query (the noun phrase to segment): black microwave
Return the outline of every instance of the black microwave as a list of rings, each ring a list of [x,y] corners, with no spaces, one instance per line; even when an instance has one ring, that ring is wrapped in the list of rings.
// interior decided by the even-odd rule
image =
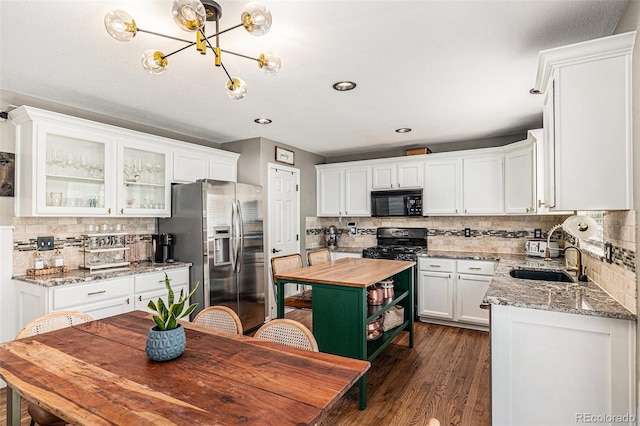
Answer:
[[[371,201],[372,217],[409,216],[422,216],[422,190],[392,190],[388,191],[371,191]]]

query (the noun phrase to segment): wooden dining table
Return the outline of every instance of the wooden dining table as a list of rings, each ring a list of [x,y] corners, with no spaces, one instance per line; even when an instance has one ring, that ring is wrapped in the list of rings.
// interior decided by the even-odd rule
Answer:
[[[20,397],[25,398],[74,425],[224,425],[237,424],[262,425],[312,425],[318,422],[327,410],[357,382],[370,367],[369,362],[323,353],[306,351],[263,340],[228,333],[183,322],[187,339],[186,351],[174,361],[150,362],[145,353],[146,334],[153,324],[149,313],[135,311],[36,336],[0,344],[0,377],[7,382],[7,425],[20,425]]]

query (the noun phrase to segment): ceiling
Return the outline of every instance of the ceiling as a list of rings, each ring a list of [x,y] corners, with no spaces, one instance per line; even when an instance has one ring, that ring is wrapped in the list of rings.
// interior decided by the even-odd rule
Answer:
[[[535,81],[538,51],[611,34],[627,4],[627,0],[509,1],[347,1],[265,0],[274,18],[270,33],[256,38],[240,28],[221,36],[221,47],[255,57],[270,49],[282,57],[282,71],[269,78],[252,61],[227,55],[222,58],[230,74],[246,81],[249,91],[244,99],[236,102],[226,97],[224,71],[213,67],[213,55],[200,56],[192,48],[171,57],[168,69],[162,76],[151,76],[140,65],[140,53],[151,48],[169,52],[185,44],[139,32],[133,41],[124,43],[112,40],[103,27],[103,17],[111,9],[123,9],[130,13],[141,28],[190,39],[194,37],[177,28],[171,19],[171,0],[101,1],[1,0],[0,5],[0,89],[9,91],[217,143],[262,137],[325,156],[333,156],[512,135],[541,126],[542,97],[528,94]],[[238,24],[243,1],[223,1],[222,29]],[[357,88],[346,93],[332,90],[332,84],[343,79],[357,82]],[[269,126],[253,123],[260,116],[274,120]],[[400,126],[414,129],[408,134],[395,133]]]

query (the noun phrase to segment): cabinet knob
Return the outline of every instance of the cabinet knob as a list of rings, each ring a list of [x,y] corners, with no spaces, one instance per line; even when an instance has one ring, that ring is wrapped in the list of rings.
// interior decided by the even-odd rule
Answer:
[[[108,214],[111,214],[111,208],[108,208]]]
[[[538,200],[538,207],[543,207],[545,204],[546,203],[542,202],[542,200]]]
[[[130,298],[127,298],[126,300],[126,304],[129,305],[130,303]]]
[[[124,214],[124,211],[123,210],[125,209],[121,208],[120,213],[120,214]]]

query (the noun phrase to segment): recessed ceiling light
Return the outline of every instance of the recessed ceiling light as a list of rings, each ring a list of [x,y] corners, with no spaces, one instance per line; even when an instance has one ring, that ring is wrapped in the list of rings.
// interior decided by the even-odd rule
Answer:
[[[272,123],[272,120],[267,118],[258,118],[253,121],[259,124],[268,124]]]
[[[407,133],[412,131],[412,129],[410,128],[399,128],[395,130],[395,132],[400,133]]]
[[[356,87],[356,83],[349,81],[339,81],[341,82],[334,83],[332,87],[336,90],[339,91],[346,91],[354,89]]]

